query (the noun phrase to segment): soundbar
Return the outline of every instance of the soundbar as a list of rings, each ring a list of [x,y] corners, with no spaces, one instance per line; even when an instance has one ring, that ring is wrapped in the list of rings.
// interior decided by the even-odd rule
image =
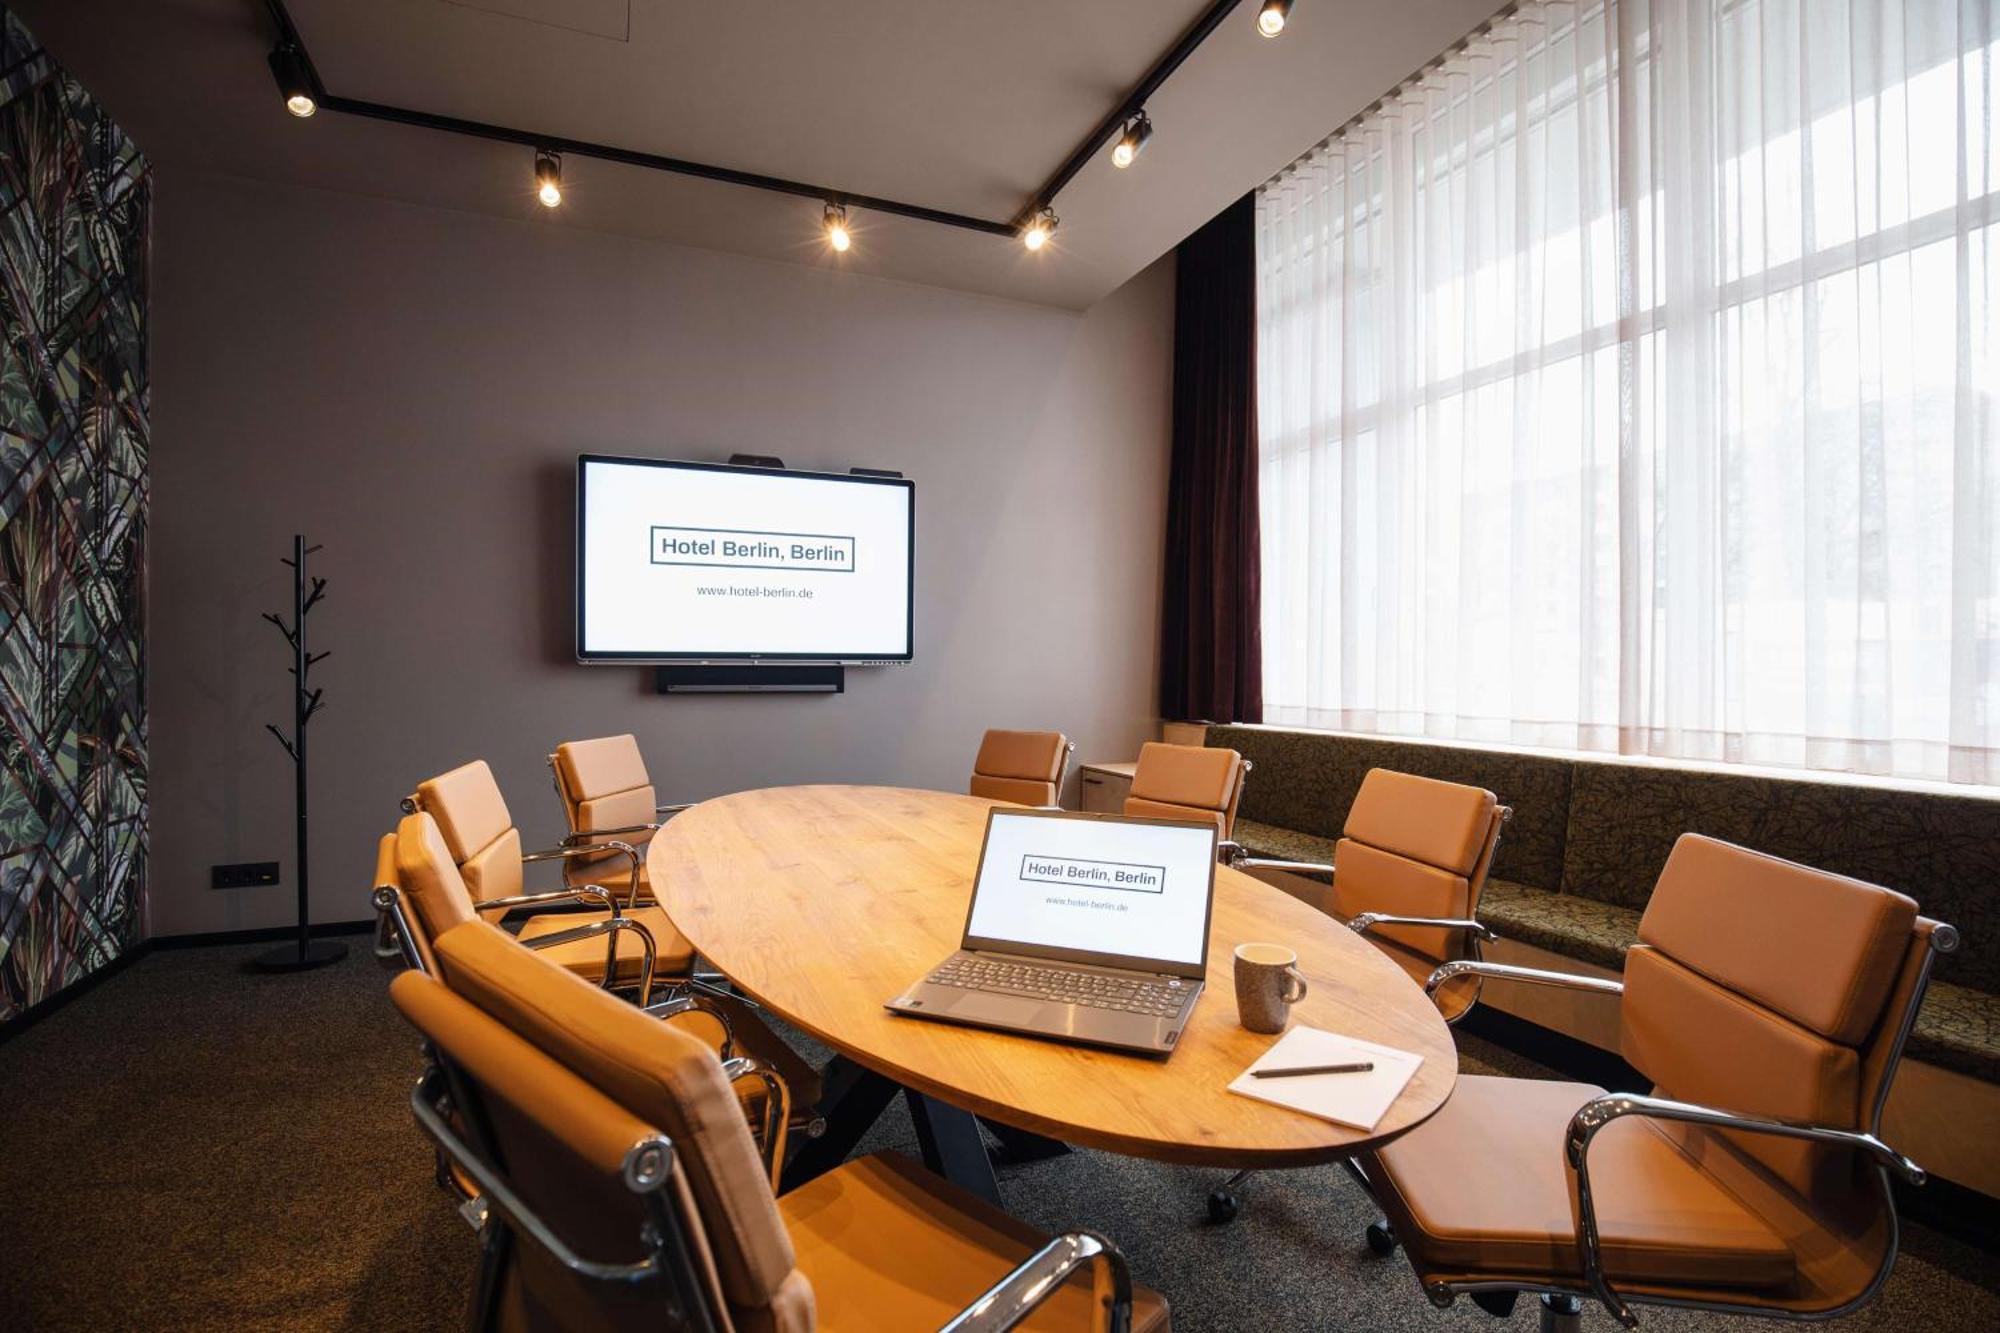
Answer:
[[[656,692],[663,694],[714,693],[844,693],[844,666],[839,664],[816,664],[810,665],[745,663],[716,665],[659,665],[655,671]]]

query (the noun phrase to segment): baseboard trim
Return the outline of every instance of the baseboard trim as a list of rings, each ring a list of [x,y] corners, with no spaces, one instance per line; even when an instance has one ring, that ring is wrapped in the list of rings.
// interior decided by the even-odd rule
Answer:
[[[0,1044],[4,1044],[156,950],[271,942],[294,938],[296,925],[180,935],[151,937],[142,940],[104,966],[0,1023]],[[376,928],[373,919],[315,924],[311,929],[314,936],[350,936],[370,933]]]
[[[170,949],[252,943],[275,942],[295,938],[297,933],[296,925],[154,937],[146,942],[155,948]],[[369,920],[317,923],[310,927],[313,937],[346,936],[371,933],[376,927],[375,920]]]
[[[0,1046],[14,1038],[73,1001],[85,995],[110,978],[125,970],[151,950],[154,941],[141,940],[116,958],[52,995],[46,997],[0,1023]]]

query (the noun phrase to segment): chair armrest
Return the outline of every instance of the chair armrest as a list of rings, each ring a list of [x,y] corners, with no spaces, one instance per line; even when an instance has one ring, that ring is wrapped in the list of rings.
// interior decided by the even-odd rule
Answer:
[[[643,950],[638,1003],[642,1008],[649,1007],[656,960],[656,946],[650,931],[641,923],[626,917],[615,915],[561,931],[518,942],[531,949],[540,950],[601,935],[608,936],[606,966],[601,986],[607,990],[612,989],[616,979],[616,933],[621,930],[634,932],[638,937]]]
[[[608,890],[596,885],[579,885],[557,890],[518,895],[482,901],[474,904],[476,911],[509,910],[520,907],[559,902],[576,902],[591,903],[617,915],[616,906]]]
[[[378,915],[378,937],[384,932],[394,937],[395,946],[407,967],[415,971],[428,974],[403,908],[401,891],[393,885],[380,885],[373,890],[372,899]]]
[[[697,992],[686,991],[671,998],[645,1007],[647,1013],[664,1021],[675,1018],[692,1011],[701,1011],[711,1016],[722,1027],[724,1034],[723,1043],[717,1050],[718,1058],[727,1061],[734,1055],[734,1041],[733,1026],[724,1007],[708,996]]]
[[[446,1094],[442,1069],[433,1063],[420,1079],[411,1097],[412,1112],[420,1127],[477,1185],[489,1211],[498,1213],[508,1224],[529,1236],[570,1272],[587,1279],[631,1286],[652,1281],[663,1274],[663,1238],[648,1237],[648,1257],[635,1263],[613,1263],[588,1260],[571,1248],[452,1127],[439,1108]],[[626,1152],[621,1174],[627,1187],[640,1196],[657,1192],[669,1181],[674,1149],[670,1139],[657,1135],[642,1140]]]
[[[651,834],[664,826],[664,821],[571,832],[563,838],[561,846],[566,849],[580,847],[591,852],[600,851],[610,844],[591,842],[592,839],[611,837],[616,835]]]
[[[1335,867],[1330,863],[1305,862],[1253,856],[1239,841],[1227,839],[1218,843],[1218,860],[1224,865],[1241,870],[1258,869],[1279,870],[1296,874],[1318,874],[1333,877]]]
[[[1319,863],[1267,858],[1244,855],[1229,863],[1235,868],[1241,870],[1266,869],[1301,875],[1321,875],[1331,878],[1336,873],[1332,863]]]
[[[1856,1149],[1875,1157],[1884,1169],[1894,1171],[1911,1185],[1924,1185],[1928,1175],[1917,1163],[1894,1150],[1874,1134],[1795,1121],[1744,1115],[1706,1106],[1643,1094],[1607,1093],[1588,1102],[1573,1115],[1566,1136],[1566,1160],[1577,1181],[1577,1242],[1583,1261],[1585,1277],[1606,1309],[1627,1328],[1636,1327],[1637,1318],[1612,1288],[1603,1269],[1595,1205],[1588,1170],[1588,1150],[1597,1133],[1616,1120],[1633,1115],[1659,1120],[1671,1120],[1719,1129],[1792,1138]],[[1893,1245],[1884,1260],[1883,1274],[1893,1259]]]
[[[766,1171],[775,1194],[784,1163],[786,1140],[790,1118],[790,1089],[772,1065],[755,1057],[740,1056],[722,1060],[724,1075],[732,1085],[744,1079],[755,1079],[764,1086],[765,1098],[763,1131],[758,1137]]]
[[[626,911],[636,907],[642,859],[636,848],[622,841],[608,841],[584,847],[567,845],[525,853],[522,857],[523,864],[559,860],[567,861],[607,851],[612,851],[627,857],[630,864],[628,892],[626,896]]]
[[[1016,1327],[1061,1287],[1062,1283],[1081,1266],[1101,1257],[1109,1267],[1113,1291],[1107,1326],[1111,1333],[1130,1333],[1132,1293],[1129,1269],[1121,1252],[1109,1239],[1089,1231],[1074,1231],[1053,1238],[940,1329],[938,1333],[1003,1333]]]
[[[1487,979],[1511,980],[1529,984],[1546,985],[1623,996],[1623,981],[1475,960],[1458,960],[1444,963],[1432,973],[1425,985],[1426,995],[1434,996],[1440,987],[1456,977],[1469,975]]]
[[[1499,937],[1490,928],[1476,920],[1403,916],[1384,913],[1367,912],[1356,915],[1347,923],[1356,933],[1365,934],[1379,926],[1411,926],[1463,931],[1489,943]]]

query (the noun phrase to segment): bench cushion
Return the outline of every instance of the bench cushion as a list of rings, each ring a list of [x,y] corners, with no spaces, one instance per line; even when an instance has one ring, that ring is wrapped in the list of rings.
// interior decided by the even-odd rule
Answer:
[[[1532,884],[1560,884],[1572,762],[1566,759],[1465,747],[1248,725],[1208,727],[1207,745],[1234,748],[1255,766],[1246,781],[1239,811],[1238,840],[1245,820],[1331,839],[1338,838],[1366,772],[1376,767],[1489,789],[1515,810],[1500,839],[1493,873]]]
[[[1622,969],[1624,951],[1637,941],[1641,912],[1614,904],[1547,891],[1509,881],[1490,879],[1479,907],[1479,918],[1504,937],[1610,969]]]
[[[1324,864],[1332,864],[1337,838],[1316,835],[1239,817],[1235,830],[1235,840],[1253,854],[1260,857]]]

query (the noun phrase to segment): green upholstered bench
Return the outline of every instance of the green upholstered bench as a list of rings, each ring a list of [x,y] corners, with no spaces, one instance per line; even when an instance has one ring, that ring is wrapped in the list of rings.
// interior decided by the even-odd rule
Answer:
[[[1845,782],[1489,751],[1465,746],[1266,727],[1218,726],[1208,729],[1208,744],[1235,748],[1254,762],[1237,825],[1236,839],[1258,856],[1327,862],[1363,774],[1378,766],[1487,787],[1513,809],[1478,914],[1503,937],[1607,969],[1619,970],[1658,872],[1679,833],[1693,831],[1908,892],[1926,914],[1960,929],[1961,950],[1942,957],[1906,1052],[1911,1058],[2000,1085],[2000,948],[1992,928],[2000,916],[2000,800]]]

